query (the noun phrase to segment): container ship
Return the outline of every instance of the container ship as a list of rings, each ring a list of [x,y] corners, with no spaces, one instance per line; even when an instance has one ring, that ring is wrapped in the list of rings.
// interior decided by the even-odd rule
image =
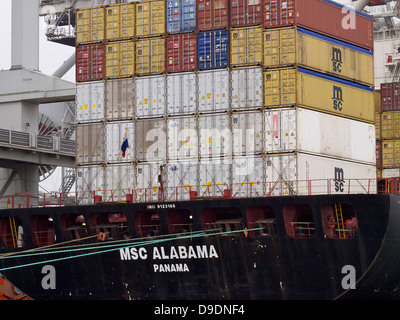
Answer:
[[[373,16],[329,0],[262,0],[256,1],[145,0],[73,9],[76,54],[75,155],[76,191],[47,194],[11,194],[0,197],[0,273],[29,298],[43,300],[51,299],[222,300],[399,298],[400,276],[398,259],[400,220],[399,173],[382,177],[382,162],[391,161],[395,171],[396,160],[378,153],[378,147],[396,149],[398,125],[384,131],[383,121],[398,120],[394,111],[383,113],[384,106],[374,89],[374,21]],[[382,93],[396,95],[396,89],[388,86]]]

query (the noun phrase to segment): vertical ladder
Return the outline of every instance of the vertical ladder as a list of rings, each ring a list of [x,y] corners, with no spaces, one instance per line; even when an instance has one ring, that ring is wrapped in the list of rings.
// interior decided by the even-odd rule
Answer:
[[[337,227],[339,238],[345,238],[345,234],[343,218],[342,208],[340,203],[335,203],[335,210],[337,225]]]
[[[10,216],[9,217],[10,227],[12,240],[13,242],[13,248],[17,248],[18,246],[18,236],[16,227],[15,218]]]

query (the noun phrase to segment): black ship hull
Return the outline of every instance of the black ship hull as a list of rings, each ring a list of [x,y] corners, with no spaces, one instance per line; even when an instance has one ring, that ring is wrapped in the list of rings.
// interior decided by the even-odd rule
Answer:
[[[18,288],[34,299],[212,299],[325,299],[382,298],[399,299],[400,292],[400,196],[386,195],[324,195],[318,196],[276,197],[249,199],[229,199],[150,204],[103,204],[88,206],[0,210],[0,220],[6,223],[11,216],[24,231],[23,246],[21,239],[14,235],[14,248],[10,248],[10,241],[3,236],[0,257],[0,272]],[[51,241],[36,245],[37,216],[51,222]],[[357,219],[357,227],[351,235],[344,221],[341,235],[337,205],[342,204],[340,215],[345,216],[345,209],[351,207]],[[85,223],[79,223],[84,236],[72,238],[65,237],[68,231],[77,229],[66,222],[70,216],[84,218]],[[99,217],[99,212],[109,218],[106,223],[123,226],[123,236],[117,237]],[[325,211],[334,212],[336,227],[326,219]],[[157,217],[157,229],[140,229],[139,225],[153,225]],[[146,212],[152,218],[145,223]],[[182,216],[189,217],[190,221],[183,221]],[[111,218],[114,213],[118,213],[116,220]],[[300,211],[295,211],[296,206],[302,206]]]

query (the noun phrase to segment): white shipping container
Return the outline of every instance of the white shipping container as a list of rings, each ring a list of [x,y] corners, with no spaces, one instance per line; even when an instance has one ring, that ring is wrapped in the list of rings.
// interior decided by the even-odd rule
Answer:
[[[134,123],[131,121],[118,121],[106,123],[105,150],[105,159],[107,163],[129,162],[135,160],[135,132]],[[122,151],[122,145],[125,139],[127,139],[128,147],[125,151],[125,155]]]
[[[103,123],[91,123],[89,124],[78,124],[76,127],[76,160],[78,165],[90,164],[103,163],[105,159],[105,154],[104,150],[105,144],[105,127]]]
[[[165,119],[148,119],[146,120],[137,120],[135,124],[136,126],[135,130],[136,152],[136,157],[137,161],[145,161],[149,162],[161,160],[166,160],[167,152],[166,123]]]
[[[166,103],[167,114],[171,115],[178,114],[191,114],[196,113],[197,109],[197,76],[195,72],[188,72],[184,73],[179,73],[171,74],[167,75],[167,105]]]
[[[95,82],[91,82],[81,83],[77,84],[76,97],[76,120],[78,123],[91,122],[95,122],[104,120],[105,116],[105,88],[104,81],[97,81]]]
[[[232,130],[233,136],[232,140],[233,146],[233,155],[249,155],[262,153],[263,145],[263,115],[262,111],[247,111],[249,112],[232,113]]]
[[[105,170],[105,182],[104,186],[105,188],[104,197],[103,201],[127,201],[127,195],[129,194],[133,195],[136,183],[134,173],[135,175],[135,166],[131,163],[124,164],[116,164],[107,166]]]
[[[233,158],[232,167],[232,197],[259,197],[264,196],[265,189],[264,170],[264,161],[263,157],[259,156],[247,156],[243,157],[237,157]]]
[[[201,157],[216,157],[225,155],[229,157],[232,153],[232,132],[230,127],[229,114],[210,114],[208,115],[201,115],[198,119],[199,152]]]
[[[198,73],[198,107],[199,113],[218,112],[225,111],[229,111],[229,70],[225,69],[223,70],[219,70],[203,71]]]
[[[231,74],[231,106],[233,110],[237,110],[253,108],[261,108],[263,105],[263,76],[261,67],[252,67],[248,68],[242,68],[232,69]]]
[[[382,178],[391,178],[400,177],[400,168],[393,168],[391,169],[383,169],[382,172]]]
[[[320,194],[376,193],[376,167],[371,165],[302,153],[293,153],[291,154],[271,155],[266,157],[265,169],[266,193],[274,196]]]
[[[198,156],[198,145],[197,122],[197,118],[193,116],[186,116],[184,117],[176,117],[168,118],[167,123],[168,129],[167,133],[168,141],[168,159],[182,159],[193,158]]]
[[[166,110],[166,103],[165,94],[166,80],[164,76],[150,76],[148,77],[144,77],[136,78],[136,101],[135,105],[136,111],[136,117],[141,118],[156,117],[164,115]]]
[[[265,153],[277,153],[299,151],[329,156],[338,157],[344,159],[374,164],[376,160],[375,143],[375,126],[367,123],[336,116],[301,108],[281,108],[265,111],[264,115]]]
[[[105,184],[104,176],[105,174],[103,166],[98,165],[96,166],[82,167],[78,167],[76,171],[77,172],[76,185],[77,199],[79,204],[94,204],[94,195],[104,196]]]
[[[197,160],[183,161],[169,162],[166,167],[166,176],[168,187],[166,190],[165,197],[167,201],[190,200],[190,191],[196,191],[198,183],[198,164]]]
[[[134,78],[125,78],[121,79],[110,80],[106,81],[106,119],[109,121],[131,119],[134,117],[135,89],[135,82]]]
[[[164,164],[160,162],[146,162],[142,163],[138,163],[136,166],[136,179],[137,183],[136,198],[138,202],[143,202],[158,201],[160,194],[160,186],[159,177],[161,173],[160,167]],[[165,171],[163,168],[163,175],[164,187],[166,187]]]
[[[199,178],[198,195],[201,197],[219,197],[224,196],[224,190],[230,188],[231,184],[232,167],[232,163],[231,159],[226,159],[216,158],[214,159],[203,159],[199,161]]]

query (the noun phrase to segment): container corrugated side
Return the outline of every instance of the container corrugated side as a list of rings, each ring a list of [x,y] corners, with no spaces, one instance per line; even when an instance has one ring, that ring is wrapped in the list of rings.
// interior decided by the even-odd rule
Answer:
[[[232,138],[230,122],[229,115],[225,113],[226,114],[211,114],[203,115],[199,116],[198,121],[199,152],[200,157],[204,157],[207,158],[211,157],[228,156],[232,154]]]
[[[105,181],[104,186],[106,191],[104,192],[103,201],[115,202],[116,201],[127,201],[127,195],[133,195],[134,187],[136,183],[135,175],[136,171],[135,165],[131,163],[126,163],[122,164],[118,164],[108,165],[105,169]]]
[[[162,76],[138,77],[135,79],[136,95],[135,93],[136,99],[135,106],[137,118],[142,118],[157,117],[161,116],[165,114],[166,105],[165,88],[166,84],[166,80],[165,76],[161,75]]]
[[[382,167],[382,141],[376,140],[376,165],[377,169],[383,168]]]
[[[230,25],[233,27],[246,26],[257,25],[261,25],[263,22],[263,0],[230,0]]]
[[[228,30],[215,30],[211,31],[198,32],[197,36],[197,65],[198,69],[203,70],[219,68],[226,68],[229,64],[229,34]]]
[[[136,198],[138,202],[145,202],[143,201],[151,202],[159,200],[159,177],[161,172],[160,167],[164,165],[164,162],[144,162],[136,164],[136,181],[137,187],[136,194]],[[164,169],[163,180],[164,182],[166,177],[165,171]]]
[[[373,89],[369,87],[305,69],[301,68],[284,68],[282,69],[272,69],[264,72],[264,105],[267,107],[274,107],[296,105],[311,109],[367,122],[374,123],[374,108]]]
[[[92,8],[88,8],[78,9],[76,12],[76,43],[79,44],[91,43],[102,42],[105,38],[105,16],[104,7],[94,7]]]
[[[104,79],[105,75],[105,49],[104,44],[88,44],[86,45],[81,45],[77,46],[76,51],[76,81],[78,82],[95,81]]]
[[[168,74],[166,78],[166,86],[167,84],[166,92],[167,98],[166,113],[169,115],[194,114],[197,110],[197,74],[194,72],[187,72],[181,73]]]
[[[135,127],[133,122],[129,121],[117,121],[106,123],[105,128],[105,162],[110,163],[114,163],[131,162],[135,160]],[[126,138],[128,145],[126,149],[125,154],[122,151],[122,145]]]
[[[191,160],[189,161],[170,161],[166,166],[166,177],[167,187],[165,191],[165,197],[167,201],[186,200],[190,200],[190,191],[196,191],[198,183],[198,160]]]
[[[380,92],[381,90],[381,110],[384,111],[395,111],[400,110],[400,82],[393,82],[391,83],[381,83]]]
[[[242,157],[234,157],[232,164],[232,197],[238,198],[239,197],[260,197],[264,196],[265,192],[265,178],[264,161],[263,157],[259,156],[244,156]]]
[[[194,159],[198,157],[198,139],[197,120],[195,116],[185,116],[181,117],[172,117],[167,119],[167,128],[168,158],[169,160],[190,159]]]
[[[225,69],[223,70],[215,70],[199,72],[198,75],[198,112],[201,113],[218,112],[225,111],[229,110],[229,84],[230,80],[229,75],[229,70]]]
[[[76,150],[77,148],[76,158],[77,164],[80,165],[102,163],[104,162],[105,130],[103,123],[93,123],[89,124],[78,124],[76,127]]]
[[[397,140],[383,140],[382,143],[382,167],[386,169],[387,168],[395,168],[400,166],[400,139],[395,139]]]
[[[246,155],[261,154],[263,150],[263,113],[260,111],[249,111],[245,112],[240,112],[231,114],[232,124],[232,143],[233,155]]]
[[[135,2],[129,3],[124,3],[107,6],[105,9],[106,21],[106,40],[111,41],[121,40],[126,39],[132,39],[135,35]]]
[[[262,95],[263,91],[263,76],[261,67],[248,67],[244,68],[231,69],[231,106],[232,110],[247,110],[253,108],[261,108],[263,104],[263,99]]]
[[[381,114],[380,113],[381,127],[381,138],[384,139],[399,139],[400,137],[400,111],[388,111]]]
[[[272,155],[265,157],[266,162],[265,167],[266,193],[275,196],[296,195],[321,194],[376,193],[376,166],[364,164],[332,158],[300,153]]]
[[[201,159],[199,162],[199,175],[198,192],[198,196],[203,197],[220,197],[224,196],[224,190],[229,189],[231,185],[232,165],[231,161],[226,160],[222,158],[217,158],[213,159]]]
[[[339,77],[373,87],[374,85],[374,75],[372,71],[374,66],[374,60],[372,51],[366,50],[320,34],[297,27],[291,27],[264,31],[264,67],[275,67],[287,65],[297,65],[317,71]]]
[[[327,0],[264,0],[264,27],[267,28],[281,27],[293,25],[301,26],[309,30],[330,36],[345,42],[351,43],[369,50],[373,50],[374,43],[373,38],[373,17],[360,11],[352,11],[345,9],[343,5],[333,1]]]
[[[266,153],[274,153],[295,152],[300,151],[319,155],[335,157],[342,159],[373,164],[376,162],[375,147],[375,130],[374,125],[363,122],[345,118],[311,110],[300,108],[277,108],[279,109],[265,110],[264,117],[264,138],[265,144],[264,149]]]
[[[146,0],[136,3],[135,7],[136,11],[135,23],[136,31],[136,36],[139,38],[156,36],[165,34],[166,10],[166,0]]]
[[[197,27],[199,31],[204,31],[208,30],[221,29],[229,27],[229,13],[228,0],[216,0],[212,1],[206,0],[197,0]]]
[[[105,93],[106,100],[105,104],[106,114],[106,120],[111,121],[129,119],[133,119],[135,112],[135,82],[134,78],[125,78],[119,79],[109,80],[105,82]]]
[[[120,42],[112,42],[106,45],[106,52],[105,56],[106,60],[106,78],[116,78],[129,77],[135,75],[135,58],[134,51],[135,45],[134,41],[124,41]]]
[[[255,27],[251,27],[239,28],[231,29],[230,34],[230,62],[232,66],[259,65],[263,64],[263,29],[260,25]]]
[[[376,139],[378,140],[382,138],[381,129],[381,113],[375,113],[375,120],[374,122],[376,135]]]
[[[196,0],[166,0],[166,17],[167,21],[166,23],[167,33],[179,33],[192,32],[196,30]]]
[[[165,38],[157,37],[152,38],[143,39],[136,41],[135,58],[136,59],[135,66],[136,73],[140,75],[160,74],[165,72]]]
[[[77,84],[76,95],[76,119],[77,123],[102,121],[105,117],[105,81],[97,81],[95,82],[91,82],[81,83]]]
[[[105,170],[103,166],[99,165],[94,165],[96,166],[77,167],[76,172],[76,183],[77,199],[78,203],[82,205],[94,203],[94,196],[93,191],[97,195],[104,196],[105,184]]]
[[[168,35],[166,38],[166,71],[172,73],[174,72],[191,71],[195,70],[197,66],[197,38],[196,34],[175,34],[173,35]]]
[[[166,161],[167,151],[167,128],[165,119],[147,119],[145,120],[137,120],[135,124],[136,128],[135,136],[136,140],[136,157],[137,161],[145,161],[149,162],[156,161]]]

